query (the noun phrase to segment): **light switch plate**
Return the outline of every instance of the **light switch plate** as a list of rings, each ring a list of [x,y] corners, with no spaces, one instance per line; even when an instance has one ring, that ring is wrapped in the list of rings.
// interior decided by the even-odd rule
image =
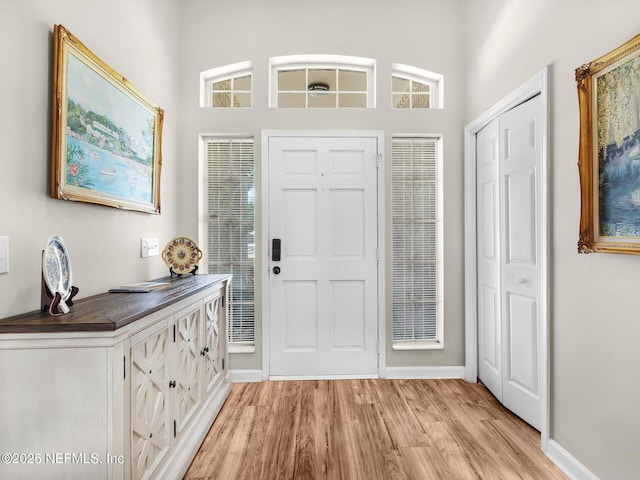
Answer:
[[[141,241],[141,257],[144,258],[159,255],[159,239],[155,238],[142,238]]]
[[[0,237],[0,274],[9,272],[9,238],[5,236]]]

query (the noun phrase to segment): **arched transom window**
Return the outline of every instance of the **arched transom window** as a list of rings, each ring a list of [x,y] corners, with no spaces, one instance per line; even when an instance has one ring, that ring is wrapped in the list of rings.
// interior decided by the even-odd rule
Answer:
[[[392,107],[406,109],[429,108],[443,108],[443,76],[439,74],[407,65],[397,64],[392,64]]]
[[[376,93],[375,88],[376,60],[362,57],[331,55],[295,55],[270,58],[269,97],[269,107],[276,108],[375,108]],[[253,78],[253,62],[248,61],[210,69],[200,74],[200,107],[239,108],[252,107]],[[391,107],[401,109],[424,109],[443,108],[444,77],[440,74],[408,65],[394,63],[392,67],[391,86]]]
[[[285,108],[375,108],[375,60],[366,58],[330,55],[296,55],[292,56],[272,57],[270,61],[270,107]]]
[[[201,73],[201,83],[200,107],[231,108],[252,107],[252,73],[253,67],[252,62],[242,62],[211,69]]]

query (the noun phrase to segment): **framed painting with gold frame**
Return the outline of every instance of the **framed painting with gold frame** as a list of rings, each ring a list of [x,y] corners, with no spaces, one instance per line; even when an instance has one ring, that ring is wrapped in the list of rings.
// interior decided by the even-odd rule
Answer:
[[[581,209],[578,248],[579,253],[606,252],[640,254],[640,34],[616,49],[589,63],[578,67],[575,72],[580,110],[580,125],[579,165],[581,196]]]
[[[51,197],[60,199],[93,203],[124,209],[160,214],[161,135],[164,112],[141,95],[126,78],[117,73],[96,56],[63,26],[54,25],[53,102],[51,170]]]

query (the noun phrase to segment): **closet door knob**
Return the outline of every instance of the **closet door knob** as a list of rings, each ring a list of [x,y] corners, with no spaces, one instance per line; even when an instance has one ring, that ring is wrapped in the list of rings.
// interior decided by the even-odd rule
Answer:
[[[526,283],[526,279],[522,277],[519,277],[515,279],[516,284],[522,285],[522,284]]]

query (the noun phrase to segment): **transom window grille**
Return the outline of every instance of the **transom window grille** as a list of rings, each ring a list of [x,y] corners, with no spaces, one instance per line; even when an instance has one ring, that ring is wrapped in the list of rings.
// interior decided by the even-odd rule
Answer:
[[[442,85],[443,79],[442,75],[405,65],[394,64],[392,76],[392,108],[412,109],[423,108],[442,108]]]
[[[212,69],[201,73],[201,106],[205,107],[224,108],[247,108],[252,106],[252,67],[250,61],[237,64],[229,65]]]
[[[393,311],[393,349],[442,348],[443,342],[442,315],[442,228],[441,221],[442,215],[440,161],[440,147],[438,138],[410,138],[394,137],[392,141],[392,267]]]
[[[250,138],[210,138],[205,141],[206,151],[206,191],[204,197],[206,261],[208,273],[231,273],[233,277],[229,302],[227,333],[230,346],[253,346],[255,342],[254,246],[254,140]]]
[[[375,60],[356,57],[314,55],[303,55],[299,56],[277,57],[271,59],[271,91],[270,106],[281,108],[371,108],[375,106],[374,83]]]
[[[427,84],[398,76],[392,76],[392,84],[393,108],[431,108],[431,86]]]

